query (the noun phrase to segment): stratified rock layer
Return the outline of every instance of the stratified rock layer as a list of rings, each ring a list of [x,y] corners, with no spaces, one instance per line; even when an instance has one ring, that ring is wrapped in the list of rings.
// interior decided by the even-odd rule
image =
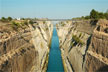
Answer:
[[[16,31],[12,30],[10,26],[12,25],[4,26],[0,26],[0,72],[35,72],[33,71],[38,72],[45,71],[47,67],[47,63],[49,50],[50,42],[52,41],[50,41],[52,36],[53,28],[52,24],[50,22],[46,22],[45,24],[42,22],[38,22],[32,25],[28,25],[30,26],[25,28],[26,29],[22,29],[18,31]]]
[[[108,71],[108,33],[105,32],[106,29],[108,29],[108,21],[106,20],[99,20],[98,23],[97,27],[96,27],[92,36],[90,45],[88,49],[85,61],[85,68],[84,66],[85,71],[91,72],[102,71]]]
[[[57,25],[57,30],[59,38],[61,51],[62,53],[62,57],[64,65],[65,68],[64,68],[66,72],[73,72],[71,71],[80,72],[90,72],[101,71],[100,67],[101,68],[103,67],[104,70],[108,68],[108,36],[107,32],[108,26],[108,21],[106,20],[100,20],[96,23],[96,21],[86,20],[87,21],[82,20],[80,21],[75,21],[71,22],[73,21],[62,22],[58,24]],[[95,22],[97,25],[95,29],[95,26]]]

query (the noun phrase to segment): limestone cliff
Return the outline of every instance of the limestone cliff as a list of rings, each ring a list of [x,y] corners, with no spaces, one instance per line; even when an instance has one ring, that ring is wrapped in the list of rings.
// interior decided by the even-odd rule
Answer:
[[[107,65],[106,63],[101,63],[102,61],[97,58],[98,57],[92,56],[95,54],[94,50],[99,51],[97,52],[101,54],[100,55],[104,54],[106,56],[108,55],[107,53],[108,51],[107,43],[108,43],[107,39],[108,37],[102,35],[101,37],[102,37],[104,38],[99,38],[99,39],[94,38],[94,35],[100,36],[98,35],[97,34],[99,33],[94,32],[93,34],[93,32],[95,28],[95,24],[97,23],[98,24],[100,23],[98,20],[98,23],[95,21],[88,20],[84,21],[82,20],[80,21],[72,21],[74,22],[70,21],[62,22],[58,24],[57,25],[57,30],[59,38],[61,51],[62,55],[63,63],[64,63],[64,67],[66,72],[71,72],[73,71],[78,72],[82,72],[95,71],[100,68],[98,67],[103,67],[104,65],[108,66]],[[105,28],[104,31],[107,31],[105,27],[106,26],[102,27],[103,28]],[[108,59],[107,57],[105,57],[106,61]],[[98,61],[99,62],[95,63],[95,60]],[[95,45],[94,48],[91,46]],[[100,28],[101,30],[101,25],[100,24]],[[101,48],[98,48],[99,46]],[[90,51],[91,53],[91,54],[89,53]],[[98,59],[96,60],[95,58],[96,58]],[[96,69],[94,68],[95,66],[96,68]],[[102,39],[105,38],[104,40]],[[99,64],[100,66],[97,65]],[[100,22],[102,23],[104,22]],[[101,41],[99,40],[101,39]],[[97,48],[95,48],[96,46]],[[92,51],[93,49],[94,51]],[[92,44],[94,45],[91,45]]]
[[[102,71],[108,71],[108,21],[106,20],[99,20],[95,29],[94,30],[91,40],[91,42],[87,52],[85,61],[84,66],[84,71],[93,72],[93,71],[97,72]]]
[[[53,24],[52,26],[51,22],[45,22],[47,23],[41,22],[37,22],[31,25],[25,26],[25,29],[21,28],[17,31],[16,31],[11,28],[11,24],[3,25],[0,26],[0,72],[35,72],[33,71],[38,72],[45,71],[47,67],[47,62],[48,58],[49,48],[51,40],[53,29]]]

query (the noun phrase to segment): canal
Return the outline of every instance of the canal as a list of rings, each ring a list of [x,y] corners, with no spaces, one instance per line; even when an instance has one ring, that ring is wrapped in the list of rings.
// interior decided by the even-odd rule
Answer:
[[[59,37],[58,39],[56,28],[54,28],[53,33],[52,41],[51,46],[49,57],[48,67],[47,72],[64,72],[64,70],[61,56],[61,52],[59,46]]]

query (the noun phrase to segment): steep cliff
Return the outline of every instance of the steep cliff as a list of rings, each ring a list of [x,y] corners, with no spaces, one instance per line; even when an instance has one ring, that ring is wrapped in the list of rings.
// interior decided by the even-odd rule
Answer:
[[[96,71],[94,72],[98,71],[96,72],[101,71],[108,71],[108,21],[106,20],[99,20],[95,29],[94,30],[91,40],[91,42],[87,52],[85,61],[84,66],[84,71],[87,71],[89,72]]]
[[[91,56],[91,59],[90,56],[92,54],[89,54],[89,48],[91,51],[92,46],[90,49],[89,45],[90,47],[92,42],[93,42],[97,48],[99,45],[100,49],[98,47],[98,52],[99,52],[104,48],[105,51],[104,51],[100,53],[102,56],[102,53],[106,53],[104,54],[108,55],[107,52],[108,48],[107,50],[108,46],[107,48],[108,43],[107,45],[107,39],[106,42],[104,42],[102,41],[104,40],[100,41],[95,40],[94,42],[94,33],[96,36],[97,33],[94,32],[93,34],[93,30],[95,29],[95,25],[97,22],[98,21],[85,20],[87,21],[80,20],[82,21],[70,21],[62,22],[58,24],[57,23],[57,28],[60,44],[61,51],[62,53],[62,57],[65,69],[66,72],[71,72],[73,71],[78,72],[82,72],[95,71],[99,68],[98,65],[98,64],[102,62],[95,63],[93,67],[92,65],[96,59],[94,59],[94,56]],[[94,67],[95,66],[97,65],[98,68],[95,70],[93,70]],[[108,37],[105,36],[101,36],[106,38]],[[108,59],[106,58],[105,58],[106,60]],[[90,66],[91,68],[91,69],[89,68]],[[105,30],[107,31],[106,28]],[[97,37],[98,36],[100,35],[97,35]],[[105,46],[106,48],[103,47]],[[101,63],[100,65],[102,66]],[[103,23],[102,21],[101,23]],[[93,51],[92,53],[94,53]],[[99,60],[98,58],[97,60]],[[91,63],[91,67],[90,65]],[[98,23],[99,25],[99,22]]]
[[[53,29],[53,27],[51,23],[49,22],[43,23],[45,22],[37,22],[31,25],[30,24],[24,28],[19,28],[17,31],[12,29],[12,25],[11,24],[1,25],[0,28],[0,72],[31,72],[29,71],[33,72],[35,71],[37,72],[41,71],[45,71],[47,67],[47,62],[48,58],[49,48],[51,40]]]

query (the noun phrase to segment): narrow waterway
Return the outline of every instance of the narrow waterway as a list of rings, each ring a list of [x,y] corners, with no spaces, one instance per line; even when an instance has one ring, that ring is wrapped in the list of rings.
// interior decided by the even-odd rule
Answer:
[[[52,41],[51,46],[49,57],[48,67],[47,72],[64,72],[63,64],[62,63],[61,52],[59,48],[59,37],[58,39],[56,28],[54,28],[53,33]]]

